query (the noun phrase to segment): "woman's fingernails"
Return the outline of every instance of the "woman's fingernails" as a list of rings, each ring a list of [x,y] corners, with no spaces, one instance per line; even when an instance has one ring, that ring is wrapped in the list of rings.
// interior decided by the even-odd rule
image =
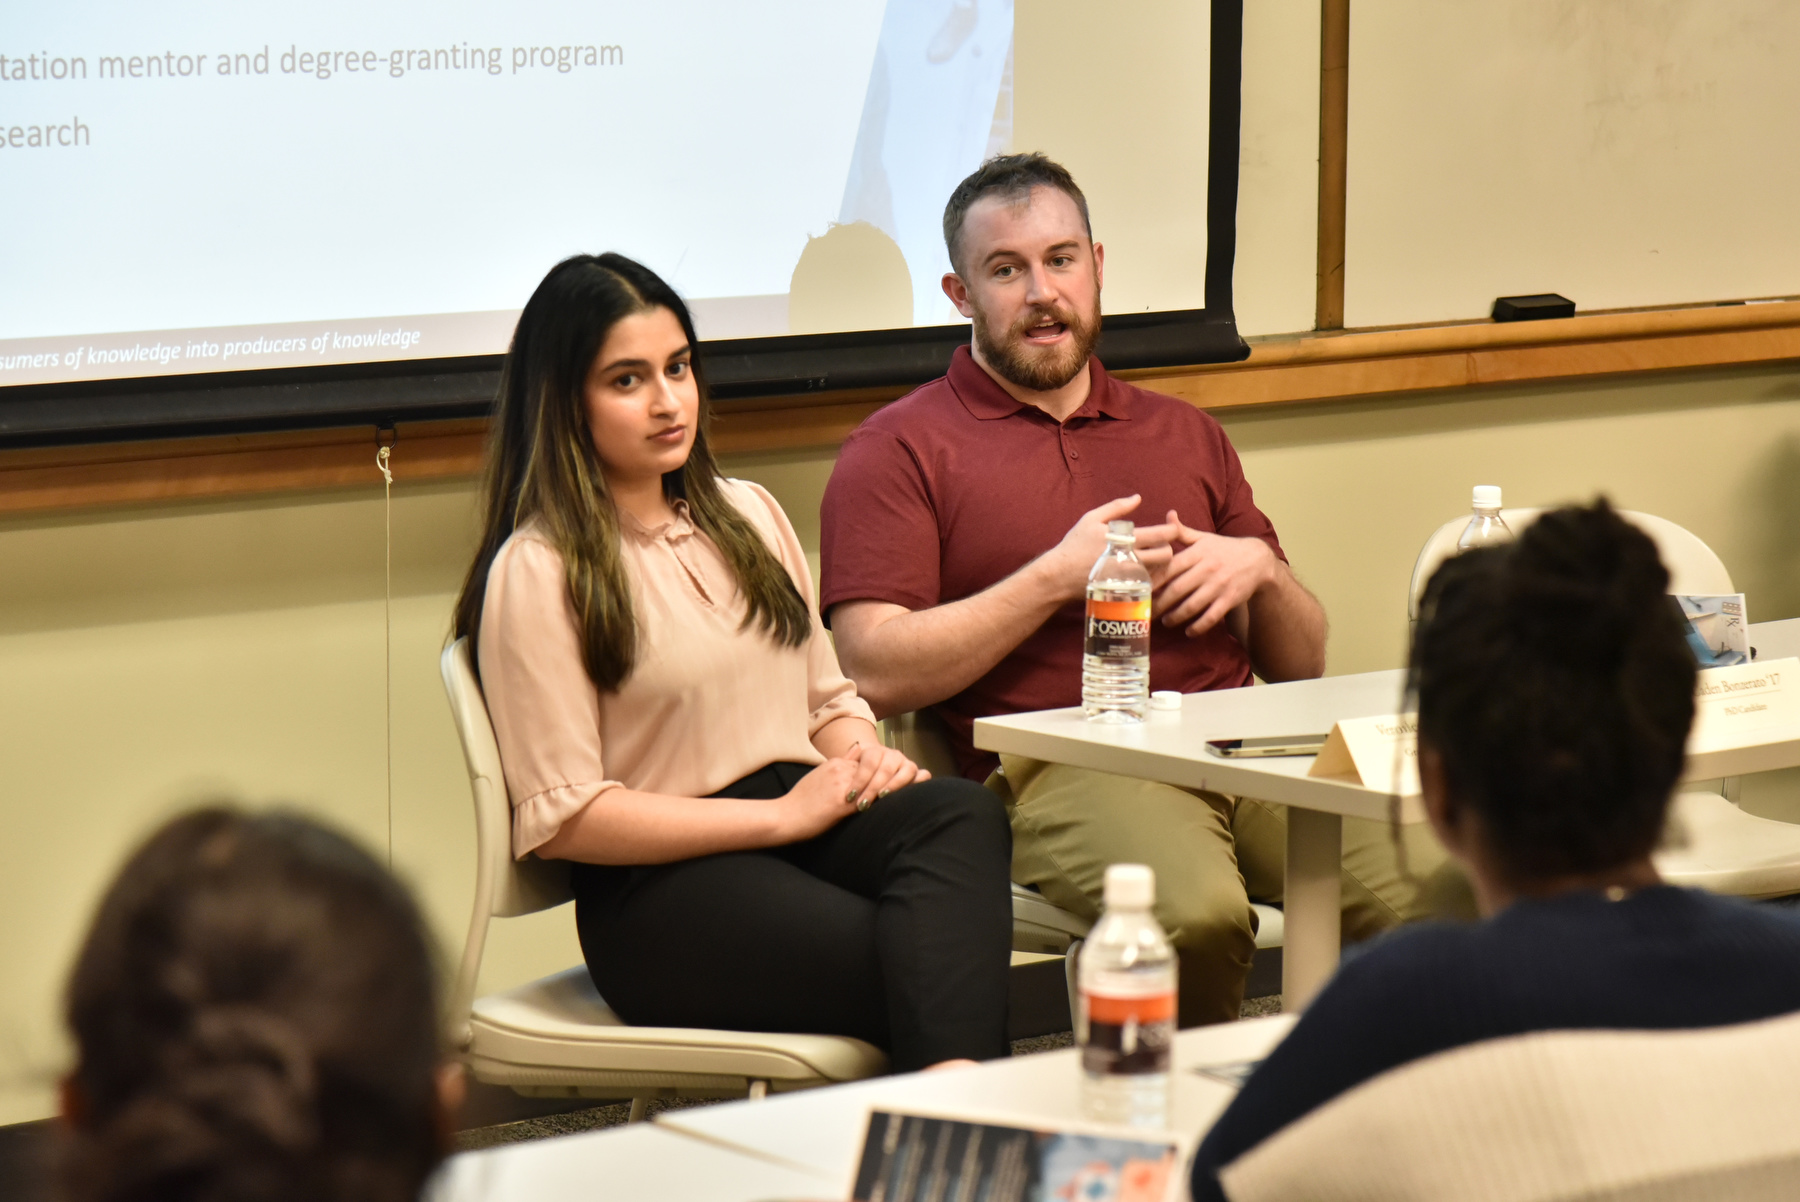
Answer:
[[[878,792],[878,798],[886,798],[892,790],[884,789]]]
[[[857,799],[860,790],[851,790],[846,797],[846,803],[854,803]]]

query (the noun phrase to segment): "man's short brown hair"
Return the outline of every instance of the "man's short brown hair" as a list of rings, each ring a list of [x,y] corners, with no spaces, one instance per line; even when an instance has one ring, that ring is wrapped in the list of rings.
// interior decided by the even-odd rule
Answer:
[[[991,157],[958,185],[947,202],[943,218],[943,229],[947,250],[953,266],[960,272],[959,243],[966,214],[977,201],[993,195],[1021,201],[1027,199],[1032,189],[1040,186],[1054,188],[1069,196],[1076,204],[1091,242],[1092,231],[1085,197],[1068,170],[1039,151]]]

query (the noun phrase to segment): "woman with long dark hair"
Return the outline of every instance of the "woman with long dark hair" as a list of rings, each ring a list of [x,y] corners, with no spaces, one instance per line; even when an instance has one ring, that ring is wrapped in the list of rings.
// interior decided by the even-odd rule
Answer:
[[[451,1145],[462,1070],[444,1063],[438,1037],[436,974],[427,934],[413,901],[389,873],[349,840],[302,817],[209,808],[177,818],[150,837],[126,864],[102,901],[68,985],[67,1016],[78,1058],[63,1086],[63,1112],[70,1134],[63,1165],[64,1196],[72,1202],[412,1202]]]
[[[525,306],[506,359],[484,490],[484,536],[456,607],[455,633],[472,641],[514,808],[514,853],[573,861],[579,935],[591,975],[604,999],[629,1023],[855,1035],[889,1050],[896,1069],[1002,1055],[1010,919],[1008,823],[997,799],[968,780],[936,780],[878,740],[871,712],[842,673],[817,613],[807,562],[789,521],[766,490],[720,476],[706,439],[706,400],[687,306],[659,277],[631,259],[613,254],[570,258],[552,269]]]
[[[1746,1022],[1800,1010],[1800,925],[1791,912],[1662,884],[1652,861],[1693,720],[1696,667],[1654,543],[1602,501],[1542,515],[1513,545],[1468,552],[1440,566],[1426,588],[1411,653],[1409,693],[1416,698],[1422,791],[1431,826],[1471,879],[1483,922],[1419,925],[1390,933],[1341,968],[1206,1136],[1193,1164],[1194,1198],[1222,1199],[1218,1170],[1288,1124],[1384,1070],[1479,1040],[1557,1029],[1682,1029]]]

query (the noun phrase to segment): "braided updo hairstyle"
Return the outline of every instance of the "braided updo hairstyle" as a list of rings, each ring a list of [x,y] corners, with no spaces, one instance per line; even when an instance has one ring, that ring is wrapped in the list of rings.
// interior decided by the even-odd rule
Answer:
[[[434,1090],[439,1056],[435,970],[421,919],[407,892],[371,857],[341,836],[293,814],[250,815],[216,807],[188,814],[165,825],[131,858],[103,901],[70,980],[66,1015],[79,1050],[72,1081],[72,1131],[62,1172],[67,1196],[80,1202],[411,1202],[444,1153]]]
[[[1516,879],[1538,879],[1605,871],[1649,855],[1659,838],[1669,797],[1682,769],[1686,737],[1693,717],[1696,667],[1654,543],[1601,499],[1591,506],[1546,512],[1511,545],[1471,551],[1444,563],[1426,586],[1412,648],[1408,689],[1417,699],[1420,739],[1440,753],[1450,797],[1477,813],[1492,851]]]

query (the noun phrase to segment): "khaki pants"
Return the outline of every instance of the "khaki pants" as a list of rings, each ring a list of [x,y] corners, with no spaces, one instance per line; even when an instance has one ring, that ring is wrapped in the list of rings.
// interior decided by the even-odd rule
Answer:
[[[1285,807],[1003,754],[1001,769],[986,782],[1006,801],[1014,833],[1013,879],[1036,887],[1054,904],[1090,919],[1098,916],[1106,866],[1118,862],[1147,863],[1156,873],[1156,914],[1179,956],[1179,1024],[1186,1027],[1237,1018],[1254,945],[1254,916],[1248,902],[1281,903],[1285,870]],[[1432,915],[1473,916],[1467,885],[1425,823],[1399,827],[1406,863],[1403,871],[1392,826],[1384,822],[1346,818],[1343,823],[1343,937],[1346,943],[1365,939],[1406,921]]]

